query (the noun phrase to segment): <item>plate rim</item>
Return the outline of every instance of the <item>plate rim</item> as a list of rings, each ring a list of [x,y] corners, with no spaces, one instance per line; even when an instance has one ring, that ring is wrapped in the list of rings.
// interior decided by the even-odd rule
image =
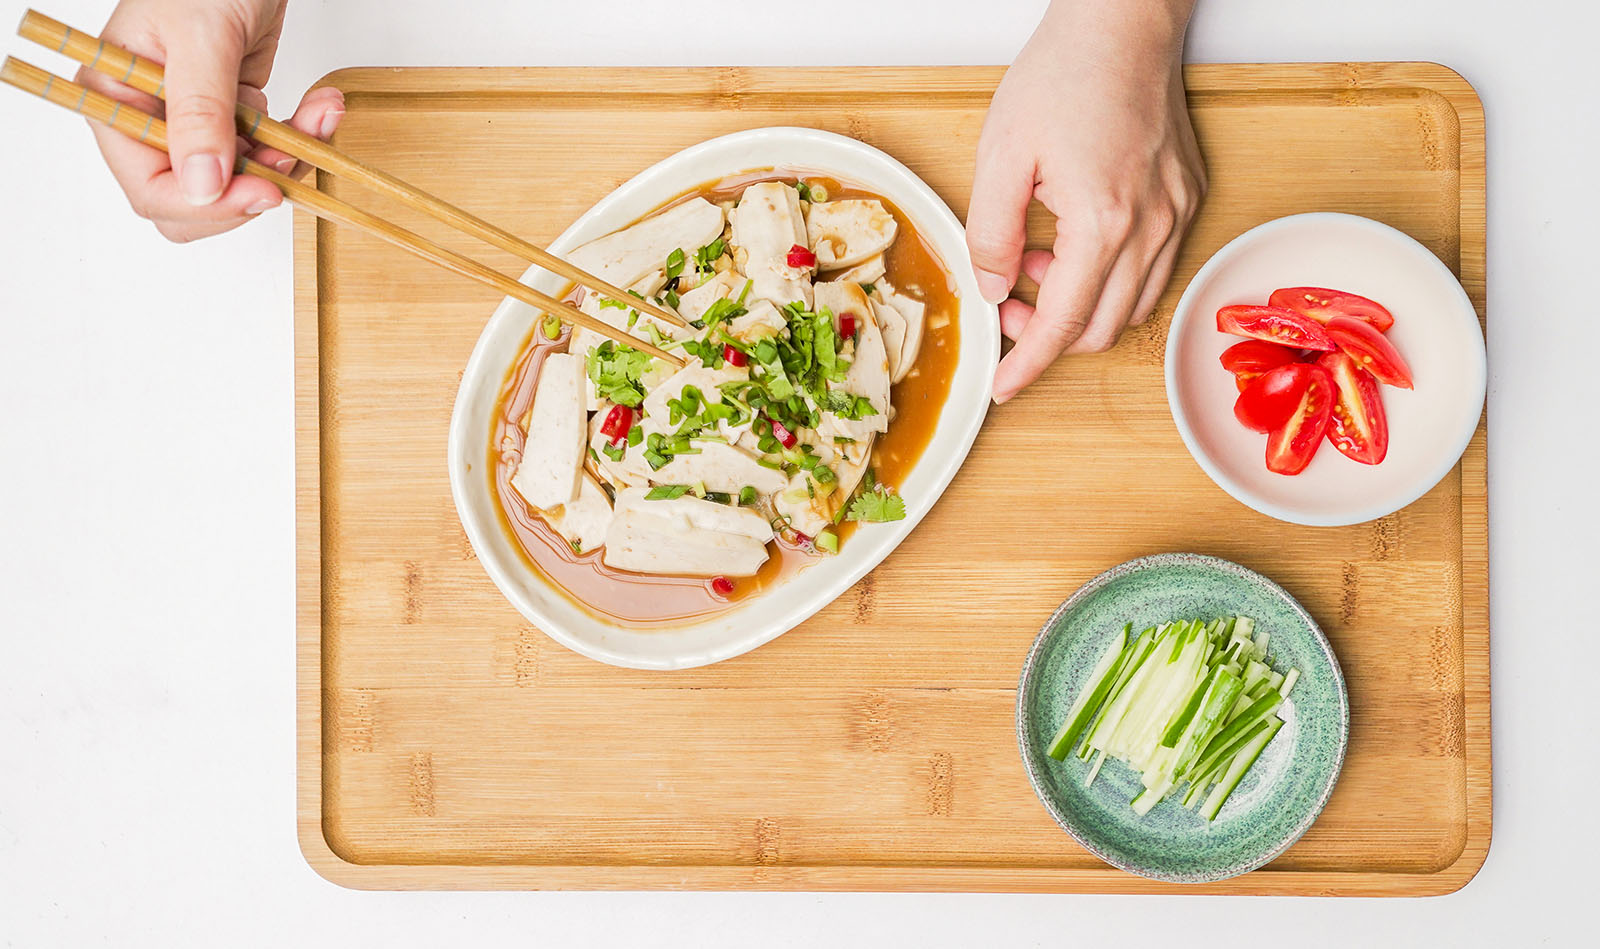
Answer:
[[[1032,790],[1058,826],[1089,852],[1113,867],[1148,879],[1185,884],[1213,883],[1248,873],[1270,863],[1300,839],[1320,816],[1339,780],[1349,743],[1350,709],[1347,687],[1336,653],[1322,628],[1299,601],[1273,580],[1241,564],[1211,555],[1189,552],[1168,552],[1137,557],[1112,567],[1091,578],[1065,599],[1040,627],[1020,671],[1015,710],[1015,729],[1019,753]],[[1057,622],[1083,601],[1111,583],[1137,573],[1166,566],[1200,566],[1257,582],[1287,603],[1313,633],[1314,639],[1331,665],[1338,697],[1339,737],[1330,773],[1313,806],[1284,836],[1282,840],[1257,858],[1215,872],[1175,873],[1116,857],[1080,831],[1042,787],[1044,780],[1029,750],[1038,738],[1030,733],[1027,711],[1030,694],[1037,686],[1037,666]]]

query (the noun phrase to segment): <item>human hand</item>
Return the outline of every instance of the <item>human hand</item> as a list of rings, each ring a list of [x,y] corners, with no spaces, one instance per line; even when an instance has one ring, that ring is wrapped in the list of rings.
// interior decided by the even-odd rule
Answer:
[[[1187,112],[1181,74],[1181,47],[1192,0],[1109,2],[1098,0],[1056,0],[994,95],[980,139],[966,236],[984,299],[1000,303],[1001,331],[1016,343],[995,371],[994,400],[1002,403],[1037,379],[1062,352],[1100,352],[1114,345],[1126,327],[1147,321],[1171,273],[1181,241],[1206,187],[1205,172]],[[1057,219],[1052,249],[1025,251],[1027,207],[1035,195]],[[1008,296],[1021,271],[1040,284],[1035,307]]]
[[[270,73],[288,0],[122,0],[103,30],[102,38],[165,67],[165,103],[85,68],[78,71],[78,81],[120,101],[167,119],[169,153],[151,148],[95,122],[91,125],[103,156],[136,213],[152,221],[162,236],[179,243],[225,232],[282,203],[279,188],[260,178],[232,175],[236,156],[241,153],[286,174],[304,174],[305,166],[281,151],[253,144],[236,134],[235,101],[266,111],[267,101],[262,89]],[[331,135],[345,112],[341,92],[323,87],[308,94],[289,123],[301,131],[324,139]]]

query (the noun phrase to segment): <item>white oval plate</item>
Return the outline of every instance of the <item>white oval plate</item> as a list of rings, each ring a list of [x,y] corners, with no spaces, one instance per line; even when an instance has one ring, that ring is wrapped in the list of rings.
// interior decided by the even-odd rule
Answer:
[[[1320,212],[1294,215],[1266,222],[1234,238],[1201,267],[1182,295],[1169,329],[1165,365],[1167,396],[1175,423],[1194,459],[1219,486],[1247,506],[1280,520],[1317,527],[1363,523],[1399,510],[1425,494],[1452,469],[1475,433],[1485,398],[1487,371],[1483,335],[1472,303],[1450,270],[1428,249],[1404,233],[1380,222],[1349,214]],[[1216,310],[1231,304],[1265,304],[1273,289],[1300,286],[1335,288],[1369,297],[1387,307],[1396,319],[1388,335],[1413,370],[1415,390],[1380,386],[1390,433],[1388,456],[1376,467],[1354,462],[1325,441],[1303,473],[1290,477],[1269,471],[1265,464],[1265,436],[1245,429],[1232,414],[1238,394],[1233,376],[1218,363],[1221,352],[1242,339],[1216,330]]]
[[[712,618],[680,627],[640,630],[618,626],[587,613],[525,563],[502,528],[485,465],[498,393],[534,323],[536,309],[507,297],[485,327],[471,355],[456,400],[449,433],[448,466],[455,505],[474,552],[495,584],[519,611],[553,639],[587,657],[622,667],[665,670],[693,667],[728,659],[760,646],[797,625],[847,590],[904,540],[939,497],[965,459],[989,407],[993,370],[1000,353],[997,308],[982,301],[974,280],[961,223],[934,191],[898,160],[854,139],[807,128],[773,127],[738,132],[698,144],[665,159],[629,180],[575,221],[548,248],[558,254],[630,224],[700,183],[755,169],[796,168],[840,179],[888,197],[907,215],[954,276],[960,291],[960,352],[950,394],[927,450],[899,488],[908,508],[903,521],[865,527],[854,534],[839,556],[822,559],[771,591]],[[536,266],[528,268],[521,281],[546,293],[558,293],[566,282]]]

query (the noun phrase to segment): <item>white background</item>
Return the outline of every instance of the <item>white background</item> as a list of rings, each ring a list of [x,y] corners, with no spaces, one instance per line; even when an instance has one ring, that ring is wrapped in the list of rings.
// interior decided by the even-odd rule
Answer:
[[[1600,778],[1593,670],[1598,517],[1595,371],[1588,345],[1596,326],[1597,123],[1592,63],[1600,6],[1492,0],[1203,0],[1189,39],[1191,61],[1436,59],[1461,71],[1476,87],[1488,110],[1494,841],[1484,870],[1460,894],[1428,901],[887,894],[353,893],[323,882],[301,860],[294,833],[291,271],[288,211],[277,212],[231,236],[186,247],[168,246],[128,212],[81,124],[8,90],[0,93],[0,349],[0,934],[7,945],[473,945],[491,940],[546,945],[1055,945],[1115,937],[1203,945],[1263,938],[1293,945],[1570,944],[1582,939],[1597,841],[1593,800]],[[1004,63],[1012,59],[1043,7],[1043,0],[739,0],[662,2],[294,0],[271,95],[281,115],[312,80],[337,67],[363,65]],[[93,31],[105,21],[108,0],[49,0],[47,13]],[[64,63],[15,39],[2,47],[65,72]],[[0,23],[23,12],[7,0]]]

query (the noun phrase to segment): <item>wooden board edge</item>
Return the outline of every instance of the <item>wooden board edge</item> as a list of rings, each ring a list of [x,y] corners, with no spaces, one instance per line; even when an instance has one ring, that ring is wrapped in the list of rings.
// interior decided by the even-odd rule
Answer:
[[[1262,871],[1218,884],[1189,887],[1144,880],[1109,869],[1055,870],[834,867],[497,867],[361,865],[338,856],[323,829],[320,426],[319,304],[316,221],[296,211],[294,227],[294,341],[296,413],[297,829],[301,850],[312,870],[337,885],[363,889],[635,888],[980,891],[1365,896],[1445,895],[1466,885],[1485,863],[1492,835],[1492,776],[1489,705],[1487,496],[1482,490],[1463,495],[1463,629],[1468,827],[1463,849],[1453,862],[1437,872],[1418,874]],[[1485,322],[1486,210],[1484,114],[1481,100],[1466,78],[1440,63],[1196,64],[1185,67],[1186,82],[1206,90],[1304,88],[1320,79],[1343,79],[1353,86],[1419,86],[1444,96],[1460,119],[1462,280]],[[657,94],[722,91],[727,95],[833,87],[839,74],[859,75],[860,69],[828,67],[615,70],[611,68],[510,67],[478,69],[488,90],[591,89],[596,78],[646,74],[642,87]],[[317,82],[353,92],[401,94],[434,89],[442,75],[459,82],[460,69],[357,67],[334,71]],[[926,82],[955,89],[987,73],[999,77],[1003,67],[884,67],[869,70],[906,92],[927,92]],[[1462,463],[1465,484],[1486,485],[1487,413]],[[1468,517],[1482,529],[1467,541]],[[1283,77],[1282,65],[1293,65],[1294,77]]]

